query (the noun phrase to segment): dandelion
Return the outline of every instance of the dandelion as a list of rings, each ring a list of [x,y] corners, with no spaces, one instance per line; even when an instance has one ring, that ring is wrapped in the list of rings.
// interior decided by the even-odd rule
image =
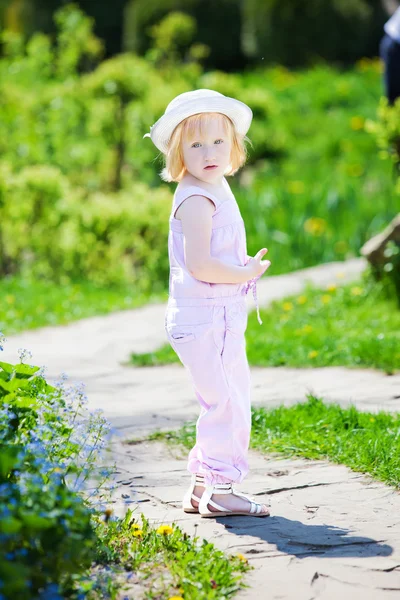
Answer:
[[[9,304],[14,304],[15,302],[15,296],[13,295],[6,295],[5,298],[6,303]]]
[[[306,324],[302,329],[303,333],[310,333],[315,329],[310,325]]]
[[[316,217],[311,217],[305,221],[304,226],[304,230],[312,235],[317,236],[322,235],[326,231],[327,227],[327,223],[325,219]]]
[[[248,563],[248,559],[242,554],[238,553],[240,554],[237,554],[237,556],[242,562],[247,563]]]
[[[305,185],[303,181],[297,180],[293,180],[295,181],[289,181],[287,184],[287,188],[290,193],[295,194],[300,194],[304,192],[305,190]]]
[[[370,59],[365,57],[363,57],[356,61],[356,67],[359,71],[363,72],[368,71],[368,70],[370,66]]]
[[[321,300],[323,304],[326,304],[330,302],[331,300],[331,296],[327,294],[325,294],[321,296]]]
[[[305,304],[307,301],[307,297],[304,295],[302,295],[297,298],[297,303],[300,304]]]
[[[318,352],[314,350],[313,350],[309,352],[308,357],[311,358],[316,358],[318,356]]]
[[[345,169],[347,174],[353,177],[358,177],[362,175],[364,171],[362,165],[358,164],[350,164],[352,165],[347,165]]]
[[[167,535],[171,534],[173,532],[173,528],[171,526],[167,525],[161,525],[156,531],[158,534]]]
[[[167,600],[184,600],[183,597],[179,596],[174,596],[172,597],[171,597]]]
[[[139,529],[140,531],[140,525],[136,523],[133,523],[131,526],[132,529]]]
[[[139,530],[135,530],[132,535],[135,537],[141,537],[143,536],[143,532],[140,528]]]
[[[326,289],[328,290],[326,291],[330,291],[332,292],[336,290],[337,289],[337,285],[335,284],[329,284]]]
[[[350,121],[351,127],[353,130],[358,130],[363,129],[365,121],[366,120],[362,117],[358,116],[353,116]]]
[[[372,417],[368,420],[370,420],[370,422],[375,422],[375,418]]]
[[[354,296],[358,296],[362,294],[364,289],[358,286],[355,286],[351,288],[351,294]]]
[[[289,311],[293,309],[293,304],[290,302],[284,302],[282,306],[284,311]]]

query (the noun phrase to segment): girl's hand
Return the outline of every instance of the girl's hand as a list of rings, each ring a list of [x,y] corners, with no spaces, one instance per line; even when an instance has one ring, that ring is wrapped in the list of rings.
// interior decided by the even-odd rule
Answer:
[[[258,251],[254,258],[249,257],[249,259],[246,264],[249,274],[249,279],[256,278],[260,277],[268,268],[271,264],[271,261],[267,260],[263,261],[262,258],[268,251],[267,247]]]

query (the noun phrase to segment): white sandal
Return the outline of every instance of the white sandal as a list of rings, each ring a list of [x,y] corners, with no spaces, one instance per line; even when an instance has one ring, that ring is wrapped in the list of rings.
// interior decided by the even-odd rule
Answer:
[[[197,513],[199,512],[198,508],[194,507],[191,501],[192,499],[199,503],[200,503],[200,498],[196,496],[193,492],[196,486],[205,487],[204,479],[204,475],[200,474],[192,473],[191,484],[184,497],[182,503],[183,510],[187,513]]]
[[[216,483],[211,485],[206,485],[205,490],[200,501],[198,509],[201,517],[216,517],[227,516],[244,515],[258,517],[266,517],[271,514],[268,512],[262,512],[262,504],[253,501],[252,498],[233,489],[232,483],[224,483],[220,484]],[[250,511],[233,511],[221,506],[210,498],[215,494],[233,494],[251,501]],[[218,510],[216,511],[211,511],[207,508],[209,504]]]

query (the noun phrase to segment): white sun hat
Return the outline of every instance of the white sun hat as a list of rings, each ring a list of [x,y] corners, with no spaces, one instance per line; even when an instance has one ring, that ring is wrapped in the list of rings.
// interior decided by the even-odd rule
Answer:
[[[146,133],[143,137],[150,137],[153,142],[158,149],[165,154],[167,153],[168,143],[174,130],[179,123],[189,116],[200,113],[211,112],[216,112],[221,113],[229,117],[233,122],[238,133],[242,135],[246,134],[250,126],[253,115],[252,111],[249,106],[240,101],[209,89],[199,89],[197,90],[183,93],[174,98],[168,105],[163,116],[150,128],[150,133]]]

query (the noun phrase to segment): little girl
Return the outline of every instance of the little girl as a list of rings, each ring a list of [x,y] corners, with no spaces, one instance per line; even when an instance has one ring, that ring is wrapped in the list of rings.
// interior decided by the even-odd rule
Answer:
[[[235,515],[268,516],[269,512],[266,506],[233,489],[232,482],[242,482],[249,470],[247,459],[251,428],[250,373],[246,352],[245,332],[247,325],[246,293],[252,286],[254,294],[256,281],[270,265],[270,261],[261,261],[268,249],[261,249],[254,258],[247,255],[246,234],[239,208],[225,176],[234,174],[246,161],[245,143],[253,112],[246,104],[211,90],[201,89],[178,95],[167,107],[165,113],[150,129],[147,135],[166,158],[166,165],[161,174],[163,180],[177,182],[169,224],[168,248],[170,265],[169,296],[165,316],[165,330],[169,342],[190,375],[201,409],[196,428],[196,444],[189,453],[187,470],[192,474],[191,485],[183,500],[183,511],[199,512],[202,517]]]

